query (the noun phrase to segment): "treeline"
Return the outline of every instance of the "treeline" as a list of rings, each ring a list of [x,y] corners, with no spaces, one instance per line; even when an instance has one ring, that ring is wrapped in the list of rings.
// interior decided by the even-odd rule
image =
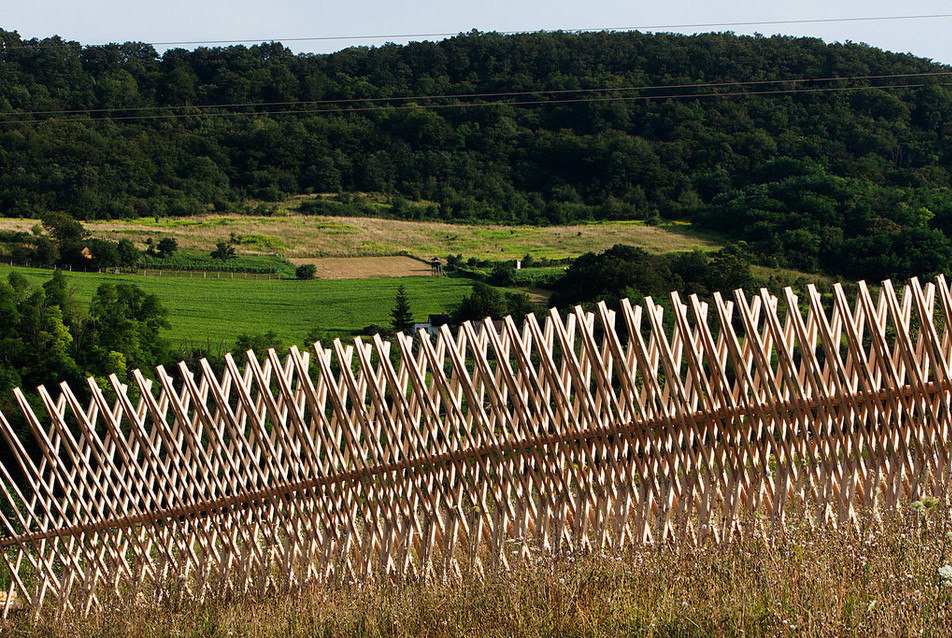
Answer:
[[[0,279],[0,412],[10,417],[19,413],[11,389],[21,387],[28,401],[38,406],[40,398],[32,389],[44,384],[52,393],[61,382],[67,382],[83,403],[88,400],[87,379],[91,377],[108,393],[112,391],[106,378],[114,373],[122,382],[129,382],[132,371],[137,369],[150,379],[158,365],[172,367],[184,359],[193,369],[198,369],[200,359],[207,359],[216,371],[224,371],[224,355],[229,352],[241,363],[248,348],[261,355],[271,346],[286,354],[288,344],[276,333],[240,335],[233,344],[217,344],[193,342],[171,343],[164,334],[170,327],[167,311],[157,295],[147,293],[133,283],[102,283],[87,304],[77,299],[68,274],[61,270],[54,270],[49,279],[38,286],[32,284],[14,269],[5,279]],[[328,337],[322,330],[314,329],[304,338],[303,346]],[[16,426],[26,427],[21,419]]]
[[[81,393],[87,376],[95,376],[100,379],[114,373],[124,381],[131,370],[141,368],[148,374],[158,364],[168,363],[172,359],[169,343],[160,335],[163,329],[168,328],[167,313],[156,296],[147,294],[133,284],[102,284],[88,305],[80,303],[72,296],[64,274],[58,270],[39,288],[30,285],[26,278],[13,270],[5,281],[0,282],[0,410],[9,415],[13,398],[9,391],[14,387],[33,388],[44,383],[51,388],[63,380]]]
[[[383,193],[391,198],[386,214],[406,218],[548,224],[597,219],[691,220],[748,242],[757,261],[860,277],[927,275],[948,267],[952,254],[952,145],[952,94],[937,74],[950,69],[910,55],[891,54],[860,44],[826,44],[816,39],[626,33],[540,33],[509,36],[473,32],[440,42],[350,49],[327,55],[296,55],[279,43],[158,52],[141,43],[87,47],[57,38],[25,40],[14,32],[0,31],[0,215],[34,217],[56,210],[82,219],[174,215],[241,208],[248,199],[276,201],[298,193]],[[310,204],[310,212],[328,212],[357,205],[346,198]]]
[[[749,246],[741,241],[710,254],[699,250],[654,255],[639,247],[619,244],[599,253],[589,252],[577,258],[560,275],[554,276],[543,285],[553,291],[547,305],[533,303],[523,291],[504,288],[519,283],[511,279],[515,271],[509,263],[498,263],[490,273],[475,278],[471,292],[463,297],[461,302],[447,309],[447,320],[453,327],[464,321],[479,321],[486,317],[498,319],[510,314],[518,322],[528,313],[543,315],[550,305],[565,313],[578,304],[590,308],[596,302],[604,301],[611,309],[619,309],[621,300],[626,298],[637,305],[646,297],[653,297],[655,302],[666,307],[670,306],[669,293],[677,290],[683,299],[695,294],[703,301],[710,301],[716,292],[730,298],[734,290],[765,288],[778,295],[785,286],[792,286],[798,293],[805,287],[807,279],[786,277],[775,273],[767,277],[758,277],[752,272]],[[821,292],[828,287],[820,285]]]
[[[601,253],[586,253],[575,260],[553,287],[552,305],[562,308],[602,300],[615,307],[620,299],[627,298],[636,304],[649,295],[664,304],[670,291],[679,291],[684,298],[694,293],[705,300],[717,291],[729,296],[735,289],[766,287],[768,282],[755,278],[750,269],[750,254],[745,251],[746,246],[732,245],[710,255],[699,251],[653,255],[638,247],[618,244]]]

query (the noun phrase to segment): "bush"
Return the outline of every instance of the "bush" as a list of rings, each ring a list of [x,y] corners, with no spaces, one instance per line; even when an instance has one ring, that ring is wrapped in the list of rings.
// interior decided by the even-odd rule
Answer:
[[[173,255],[178,248],[177,241],[173,238],[167,237],[160,240],[157,245],[157,252],[160,257],[168,257]]]
[[[237,255],[234,247],[229,245],[227,241],[220,241],[216,243],[216,249],[210,253],[211,258],[220,260],[224,262],[230,259],[235,259]]]
[[[369,324],[362,329],[360,333],[363,336],[373,336],[379,334],[382,338],[392,337],[396,334],[390,326],[383,326],[376,324]]]
[[[124,267],[135,267],[141,261],[142,255],[131,240],[127,239],[121,239],[117,245],[117,265]]]
[[[315,278],[316,270],[316,266],[313,264],[302,264],[296,268],[295,273],[297,279],[302,280],[309,280]]]

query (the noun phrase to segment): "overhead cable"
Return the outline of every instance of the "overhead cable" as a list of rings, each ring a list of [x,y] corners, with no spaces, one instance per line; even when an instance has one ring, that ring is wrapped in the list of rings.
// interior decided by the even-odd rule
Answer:
[[[121,115],[101,117],[36,118],[32,119],[1,119],[0,125],[63,122],[98,122],[127,121],[184,118],[296,115],[304,114],[317,115],[357,112],[475,108],[498,106],[520,107],[546,105],[582,104],[586,103],[676,100],[758,96],[799,95],[872,89],[888,90],[918,88],[937,86],[952,86],[951,82],[913,83],[873,86],[831,86],[823,87],[811,86],[789,89],[772,89],[749,91],[720,91],[715,85],[708,93],[688,93],[661,95],[611,96],[505,101],[471,102],[443,104],[356,105],[327,108],[292,109],[276,111],[239,111],[213,112],[206,110],[195,113],[168,113],[141,115]],[[304,103],[288,103],[294,105]]]
[[[777,25],[786,26],[795,25],[918,20],[952,18],[951,13],[936,13],[934,14],[793,19],[694,23],[571,28],[537,31],[548,33],[559,31],[570,33],[648,31],[661,31],[768,26]],[[206,39],[146,42],[135,42],[156,47],[172,47],[258,43],[382,40],[386,41],[409,40],[416,38],[444,38],[466,35],[466,31],[374,34],[330,35],[272,38],[268,37],[224,39]],[[75,46],[75,42],[66,42],[58,44],[23,44],[23,48],[54,48]],[[534,31],[524,30],[520,31],[490,31],[502,35],[512,35],[534,33]],[[103,43],[84,46],[107,46],[114,43]]]
[[[614,87],[608,86],[571,89],[553,89],[533,90],[400,96],[257,102],[241,102],[183,105],[161,105],[151,106],[48,110],[9,112],[0,112],[0,117],[13,114],[33,116],[40,115],[52,115],[125,113],[142,111],[165,110],[232,108],[335,105],[353,103],[438,100],[445,99],[478,99],[540,95],[562,95],[586,93],[647,91],[659,91],[692,88],[692,89],[752,86],[787,83],[812,85],[816,83],[929,77],[952,76],[952,71],[937,71],[931,72],[834,76],[812,78],[802,77],[771,80],[747,80],[701,83],[686,83],[655,85],[623,86]]]

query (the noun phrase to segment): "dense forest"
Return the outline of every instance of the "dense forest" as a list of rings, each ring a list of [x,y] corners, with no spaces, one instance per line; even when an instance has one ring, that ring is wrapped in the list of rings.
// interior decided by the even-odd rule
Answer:
[[[390,197],[389,215],[411,218],[541,224],[603,219],[686,220],[747,242],[754,259],[766,263],[871,279],[933,274],[952,262],[952,92],[946,85],[950,68],[910,55],[892,54],[861,44],[826,44],[818,39],[627,33],[538,33],[509,36],[472,32],[442,41],[348,49],[328,55],[295,54],[279,43],[158,52],[141,42],[91,47],[57,38],[24,40],[14,32],[0,31],[0,215],[40,217],[53,210],[84,219],[193,214],[209,210],[238,211],[249,200],[276,201],[298,193],[338,193],[334,200],[318,200],[303,212],[328,213],[346,209],[347,193],[376,192]]]

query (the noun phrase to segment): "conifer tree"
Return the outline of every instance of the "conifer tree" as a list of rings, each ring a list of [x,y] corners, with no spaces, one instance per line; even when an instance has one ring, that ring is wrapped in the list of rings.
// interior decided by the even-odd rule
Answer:
[[[411,332],[414,324],[412,312],[410,308],[409,299],[402,283],[398,288],[395,299],[395,305],[390,313],[391,317],[391,325],[395,332],[402,332],[407,333]]]

